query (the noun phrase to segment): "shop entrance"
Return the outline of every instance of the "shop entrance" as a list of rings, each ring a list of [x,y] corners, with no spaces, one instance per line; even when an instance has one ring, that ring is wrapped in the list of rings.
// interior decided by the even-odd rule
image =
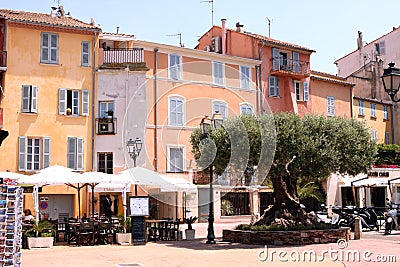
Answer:
[[[228,192],[220,199],[222,200],[226,200],[230,201],[233,207],[233,215],[250,215],[250,197],[248,192]]]

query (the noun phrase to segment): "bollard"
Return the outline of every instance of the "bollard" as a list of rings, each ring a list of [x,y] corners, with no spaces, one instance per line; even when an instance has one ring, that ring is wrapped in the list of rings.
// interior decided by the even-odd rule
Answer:
[[[356,240],[361,239],[361,235],[362,229],[360,217],[356,217],[355,220],[354,225],[355,223],[354,228],[354,240]]]

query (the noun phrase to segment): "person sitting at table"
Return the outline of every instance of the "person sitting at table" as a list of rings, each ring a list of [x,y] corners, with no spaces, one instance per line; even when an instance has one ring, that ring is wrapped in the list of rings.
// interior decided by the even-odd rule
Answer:
[[[34,216],[32,214],[30,209],[26,209],[22,212],[24,212],[24,216],[23,219],[24,223],[33,223],[34,219]]]

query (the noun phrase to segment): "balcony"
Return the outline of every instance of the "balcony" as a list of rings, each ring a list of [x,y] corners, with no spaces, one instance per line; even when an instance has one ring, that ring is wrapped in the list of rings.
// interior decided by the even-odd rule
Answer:
[[[115,135],[116,133],[117,118],[96,118],[97,130],[97,134],[100,135]]]
[[[132,70],[148,70],[144,61],[144,48],[130,48],[128,49],[103,49],[103,60],[99,67],[102,69],[119,69],[128,67]]]
[[[5,51],[0,51],[0,72],[2,71],[6,71],[7,69],[7,52]]]
[[[301,79],[310,76],[309,63],[310,62],[298,61],[300,60],[287,59],[283,60],[278,57],[272,58],[272,64],[271,75],[278,76],[289,76],[296,79]]]

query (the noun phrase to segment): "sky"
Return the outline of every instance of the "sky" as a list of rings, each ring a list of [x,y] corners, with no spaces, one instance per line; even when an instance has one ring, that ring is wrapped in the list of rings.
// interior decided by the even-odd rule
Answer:
[[[166,44],[179,45],[179,33],[186,48],[195,48],[199,37],[211,28],[213,16],[214,25],[221,25],[221,18],[227,19],[227,28],[235,29],[236,22],[243,24],[245,31],[264,35],[278,40],[306,47],[315,50],[310,59],[311,69],[336,75],[337,71],[334,61],[357,49],[358,30],[363,33],[363,40],[369,43],[392,30],[400,25],[400,20],[397,20],[400,8],[400,1],[391,1],[383,2],[368,0],[284,0],[280,1],[262,0],[213,0],[213,5],[211,1],[201,0],[107,0],[60,0],[66,12],[70,12],[72,17],[89,23],[92,17],[104,32],[116,32],[119,26],[119,33],[135,35],[137,39]],[[51,6],[58,6],[57,0],[0,0],[0,8],[46,13],[50,13]]]

